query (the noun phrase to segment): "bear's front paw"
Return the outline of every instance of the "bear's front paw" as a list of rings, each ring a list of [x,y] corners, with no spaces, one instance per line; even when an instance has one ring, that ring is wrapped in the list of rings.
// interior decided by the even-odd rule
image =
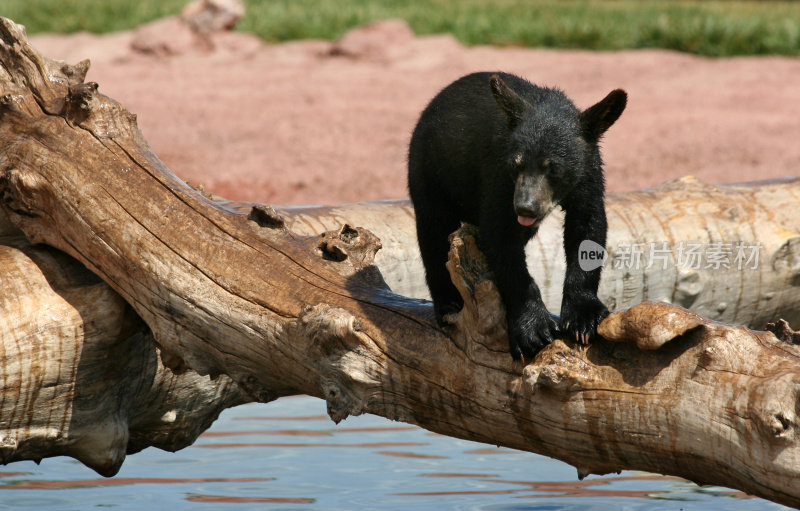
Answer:
[[[508,319],[510,352],[515,360],[531,360],[539,351],[552,342],[558,331],[558,326],[543,304],[528,304],[520,315]]]
[[[561,322],[560,326],[561,332],[570,338],[582,344],[588,344],[596,339],[598,326],[609,314],[607,307],[594,295],[574,297],[569,297],[565,295],[561,310]]]

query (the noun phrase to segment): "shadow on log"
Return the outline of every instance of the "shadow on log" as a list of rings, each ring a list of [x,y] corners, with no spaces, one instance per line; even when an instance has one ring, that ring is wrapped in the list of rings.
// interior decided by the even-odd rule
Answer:
[[[105,281],[119,296],[89,277],[76,277],[82,295],[94,288],[110,311],[100,323],[83,301],[61,303],[71,323],[41,317],[29,321],[26,285],[4,287],[0,313],[10,329],[0,330],[6,372],[3,397],[18,395],[16,405],[1,410],[4,461],[70,454],[105,474],[115,473],[124,452],[134,452],[148,443],[147,434],[172,449],[190,442],[223,408],[249,399],[266,402],[285,395],[304,393],[326,399],[331,418],[337,422],[352,414],[370,413],[418,425],[442,434],[545,454],[575,465],[580,475],[637,469],[681,476],[702,483],[728,486],[788,505],[800,506],[800,446],[797,420],[800,382],[800,350],[768,333],[726,326],[674,305],[646,302],[611,315],[600,328],[606,340],[585,348],[557,340],[526,366],[514,363],[508,354],[502,306],[469,229],[459,231],[452,244],[450,272],[467,303],[445,332],[436,326],[429,303],[393,294],[372,262],[381,242],[356,222],[341,222],[333,232],[311,236],[293,229],[291,213],[259,205],[239,209],[214,200],[178,179],[152,153],[129,112],[82,80],[89,65],[69,66],[40,57],[26,42],[22,29],[4,18],[0,22],[0,205],[10,220],[32,243],[44,243],[67,253]],[[24,329],[27,324],[52,327],[80,324],[80,336],[55,335],[50,343],[57,352],[68,352],[64,338],[80,347],[62,370],[56,356],[37,359],[44,341]],[[38,414],[27,405],[42,391],[42,364],[70,389],[59,409]],[[78,275],[75,262],[46,248],[4,245],[38,263],[40,252],[61,258],[67,275]],[[131,398],[105,389],[113,384],[142,391]],[[170,368],[189,368],[177,375],[160,366],[150,336]],[[108,367],[108,355],[132,357],[129,365]],[[16,279],[9,262],[0,265],[3,278]],[[127,423],[113,419],[122,409],[135,418]],[[45,282],[60,297],[58,285]]]

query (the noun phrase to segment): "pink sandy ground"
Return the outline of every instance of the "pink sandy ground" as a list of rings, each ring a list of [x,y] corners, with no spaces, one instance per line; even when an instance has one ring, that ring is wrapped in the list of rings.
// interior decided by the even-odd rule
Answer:
[[[31,41],[43,54],[73,63],[88,57],[93,63],[87,79],[99,83],[100,91],[119,101],[138,116],[140,127],[156,153],[179,177],[229,198],[279,204],[326,204],[406,197],[405,171],[407,143],[419,113],[441,88],[463,74],[480,70],[500,70],[516,73],[538,84],[560,87],[583,109],[617,87],[629,93],[628,108],[602,142],[609,191],[636,190],[691,173],[711,183],[744,181],[800,174],[800,59],[774,57],[710,59],[661,50],[598,52],[463,46],[447,35],[416,38],[403,23],[390,21],[356,29],[337,43],[307,41],[268,45],[245,33],[215,34],[213,52],[175,43],[171,56],[156,56],[131,50],[134,31],[109,35],[35,36]]]

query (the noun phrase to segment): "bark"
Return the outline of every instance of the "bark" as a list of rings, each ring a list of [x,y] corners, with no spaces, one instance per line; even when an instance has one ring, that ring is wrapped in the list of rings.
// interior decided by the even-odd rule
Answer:
[[[231,380],[223,375],[214,381],[190,371],[177,375],[164,367],[146,326],[119,295],[77,261],[60,251],[43,245],[33,246],[23,238],[0,237],[0,375],[0,462],[5,463],[26,459],[36,460],[57,455],[72,456],[103,475],[115,475],[127,455],[153,445],[171,452],[191,445],[200,433],[209,427],[223,409],[249,401]]]
[[[783,318],[796,328],[800,325],[800,250],[800,216],[795,214],[800,197],[800,181],[795,178],[730,185],[711,185],[689,176],[641,191],[610,195],[607,199],[609,257],[605,264],[599,292],[600,297],[612,310],[630,307],[643,301],[665,301],[680,305],[711,319],[763,329],[769,323]],[[312,235],[337,228],[346,223],[365,227],[379,237],[383,246],[374,259],[393,291],[401,295],[422,298],[428,297],[415,236],[413,210],[407,200],[376,203],[303,208],[277,208],[286,219],[286,226],[297,234]],[[565,267],[562,239],[563,214],[556,212],[544,222],[538,234],[527,247],[529,269],[541,289],[545,303],[551,311],[559,311]],[[245,214],[253,204],[224,203],[232,211]]]
[[[681,476],[698,482],[732,487],[788,505],[800,506],[798,424],[800,353],[786,324],[775,328],[782,336],[727,326],[672,304],[645,302],[613,314],[600,328],[606,340],[585,348],[558,339],[527,365],[513,363],[508,353],[503,309],[468,227],[453,239],[449,269],[466,305],[444,330],[436,326],[429,303],[392,293],[373,262],[381,241],[367,230],[347,223],[321,235],[305,235],[300,226],[309,221],[310,212],[217,202],[174,176],[149,149],[130,113],[83,81],[88,64],[70,66],[44,59],[28,46],[20,29],[7,20],[0,21],[0,206],[31,243],[44,243],[69,254],[105,281],[145,321],[167,367],[185,371],[177,376],[166,372],[118,297],[106,298],[120,309],[108,326],[83,324],[97,342],[99,365],[73,366],[55,371],[57,381],[99,390],[115,381],[124,389],[147,382],[138,371],[119,366],[115,349],[140,350],[158,379],[181,378],[215,396],[212,404],[187,401],[191,390],[145,390],[139,398],[110,404],[143,420],[90,429],[106,412],[92,409],[74,420],[35,419],[49,429],[32,432],[26,443],[42,445],[37,455],[80,454],[111,474],[118,465],[95,460],[119,455],[121,442],[112,440],[134,426],[195,433],[188,421],[171,428],[163,418],[182,420],[185,414],[214,415],[201,408],[226,406],[248,398],[264,402],[299,392],[326,399],[330,417],[337,422],[351,414],[370,413],[419,425],[442,434],[542,453],[576,465],[579,475],[637,469]],[[797,271],[795,219],[791,219],[795,181],[712,189],[686,180],[663,189],[618,197],[611,211],[613,240],[653,241],[694,240],[760,240],[770,261],[753,276],[686,277],[675,263],[674,276],[622,267],[622,281],[606,278],[606,287],[621,296],[614,307],[672,288],[672,301],[716,304],[717,315],[746,309],[752,323],[792,313]],[[18,371],[31,379],[59,359],[34,360],[41,344],[64,342],[58,333],[48,342],[11,332],[3,333],[2,346],[20,345],[3,363],[30,358]],[[8,412],[31,422],[31,408],[2,406],[6,460],[15,460],[21,431],[9,428]],[[2,303],[2,314],[25,314],[25,289],[14,288]],[[71,411],[97,402],[74,390]],[[392,207],[399,218],[409,210],[401,206],[369,205],[363,208]],[[35,382],[23,390],[32,394],[44,388]],[[156,394],[171,404],[149,405]],[[405,229],[396,239],[412,247]],[[67,311],[93,308],[70,302]],[[396,234],[392,222],[380,236]],[[15,392],[7,378],[3,396]],[[558,256],[542,251],[544,262]],[[68,453],[58,439],[74,447]]]

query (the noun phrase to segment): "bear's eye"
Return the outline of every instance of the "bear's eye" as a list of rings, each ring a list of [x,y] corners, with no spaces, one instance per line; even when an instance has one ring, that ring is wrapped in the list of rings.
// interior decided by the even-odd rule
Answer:
[[[520,153],[516,155],[515,155],[513,159],[513,164],[518,167],[522,166],[523,162],[523,155],[524,154]]]
[[[561,171],[561,166],[557,163],[553,161],[549,158],[545,158],[542,162],[541,166],[544,172],[551,175],[558,175]]]

